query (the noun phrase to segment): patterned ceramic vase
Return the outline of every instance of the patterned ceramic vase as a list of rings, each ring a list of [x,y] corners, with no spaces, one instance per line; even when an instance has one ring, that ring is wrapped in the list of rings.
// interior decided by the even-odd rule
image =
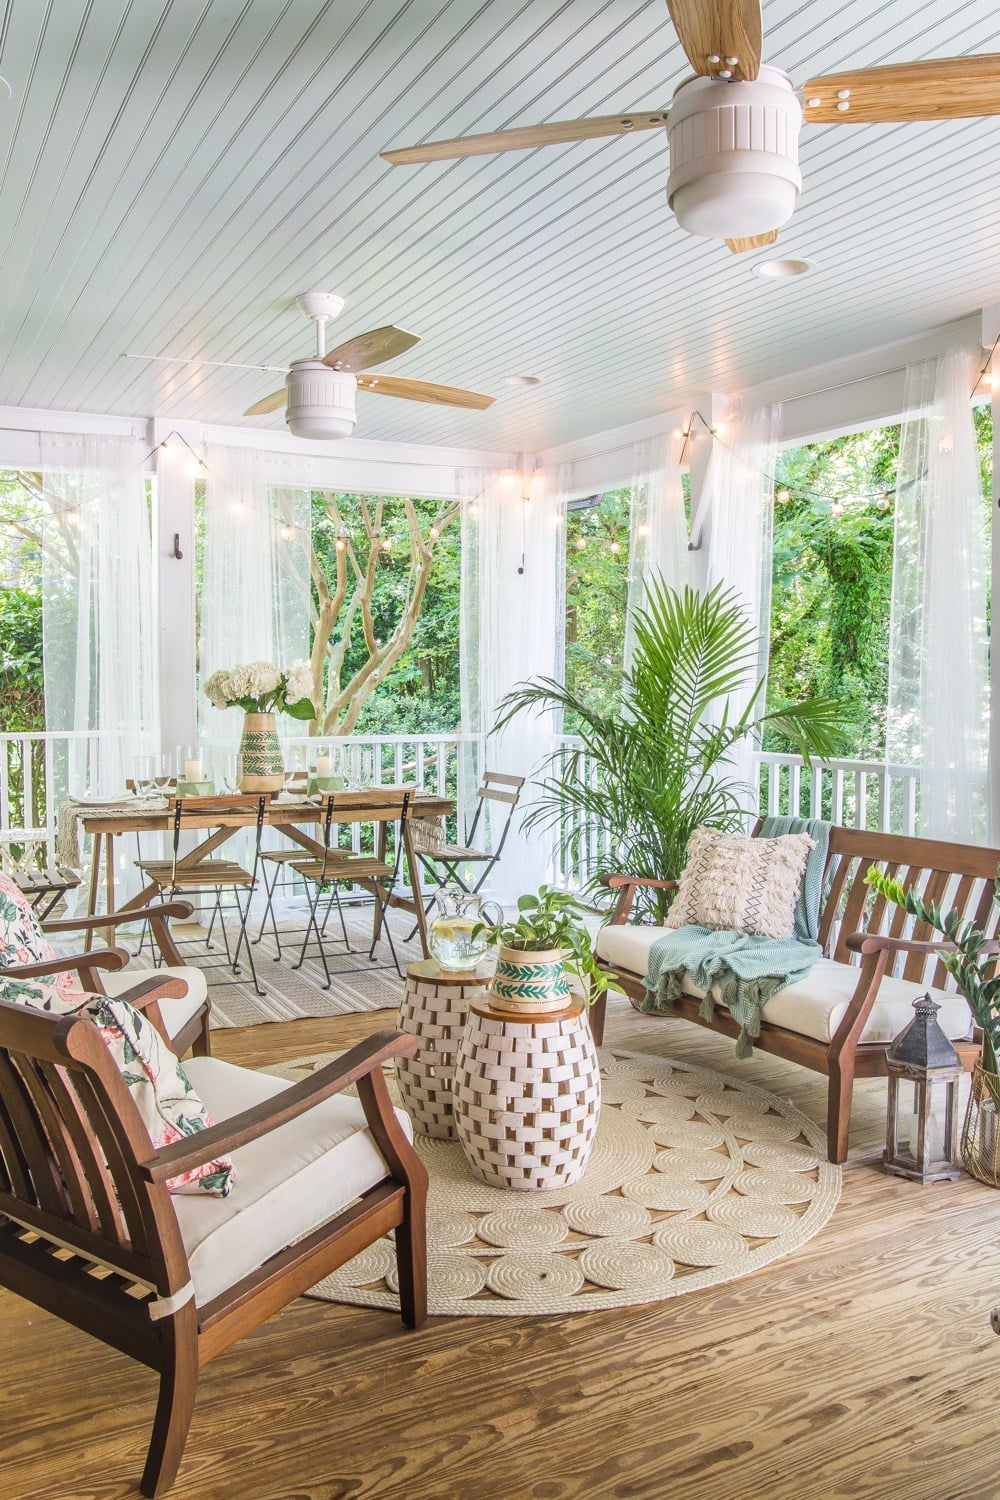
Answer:
[[[531,1014],[557,1012],[569,1008],[573,1000],[569,978],[564,967],[562,949],[528,952],[501,945],[498,951],[497,969],[489,991],[490,1007],[498,1012]]]
[[[240,789],[245,792],[281,791],[284,771],[280,744],[276,730],[274,713],[249,713],[245,715],[241,744],[242,770]]]

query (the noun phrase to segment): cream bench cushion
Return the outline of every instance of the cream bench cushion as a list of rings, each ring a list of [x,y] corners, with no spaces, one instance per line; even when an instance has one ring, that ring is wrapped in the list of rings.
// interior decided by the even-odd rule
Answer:
[[[857,987],[860,970],[853,965],[818,958],[807,978],[772,995],[761,1011],[762,1020],[827,1044],[835,1035]],[[972,1024],[971,1010],[962,996],[888,976],[883,979],[861,1038],[862,1043],[889,1043],[913,1018],[912,1003],[926,993],[941,1006],[936,1019],[950,1041],[970,1036]],[[606,962],[630,971],[640,978],[647,972],[649,949],[668,929],[663,926],[607,925],[600,930],[595,946],[596,955]],[[702,999],[705,991],[695,985],[689,974],[684,976],[684,992]],[[713,987],[714,998],[718,999],[717,987]]]
[[[170,1040],[176,1037],[186,1024],[204,1005],[207,995],[207,982],[203,970],[193,966],[164,966],[155,970],[138,970],[127,967],[122,970],[101,973],[101,981],[108,996],[114,998],[135,987],[142,979],[151,977],[180,979],[187,983],[188,991],[184,997],[160,999],[157,1003]]]
[[[172,1201],[187,1253],[197,1303],[202,1306],[277,1253],[321,1225],[387,1176],[387,1165],[372,1139],[359,1099],[335,1094],[282,1126],[231,1153],[236,1175],[235,1184],[226,1199],[174,1197]],[[216,1123],[276,1096],[291,1085],[287,1081],[207,1057],[194,1057],[183,1066]],[[408,1116],[396,1110],[409,1139],[413,1139]]]

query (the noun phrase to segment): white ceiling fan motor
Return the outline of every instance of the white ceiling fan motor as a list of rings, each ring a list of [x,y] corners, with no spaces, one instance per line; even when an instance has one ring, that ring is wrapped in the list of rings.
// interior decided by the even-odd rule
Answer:
[[[303,359],[292,363],[286,378],[287,396],[286,423],[293,435],[306,439],[335,439],[351,436],[356,423],[356,377],[350,372],[334,370],[318,359]]]
[[[315,357],[293,361],[286,378],[287,397],[286,423],[293,435],[305,439],[331,440],[350,436],[356,424],[356,376],[350,372],[331,368],[322,361],[325,354],[325,325],[327,320],[339,316],[345,300],[336,293],[308,292],[296,298],[297,307],[316,322],[317,348]]]
[[[792,217],[803,181],[798,164],[798,143],[803,111],[788,74],[765,64],[754,82],[729,82],[703,77],[689,78],[676,89],[667,120],[671,167],[667,188],[668,202],[682,228],[692,234],[716,238],[752,237],[779,228]]]

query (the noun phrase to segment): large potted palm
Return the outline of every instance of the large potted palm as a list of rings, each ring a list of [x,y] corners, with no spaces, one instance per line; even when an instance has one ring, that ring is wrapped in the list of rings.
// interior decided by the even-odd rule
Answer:
[[[734,592],[719,585],[703,595],[689,588],[677,592],[656,576],[647,581],[645,606],[632,615],[635,646],[630,669],[622,674],[620,706],[602,713],[555,679],[542,678],[518,685],[501,703],[498,730],[519,713],[556,711],[577,725],[577,742],[552,753],[536,786],[537,798],[523,826],[555,832],[562,861],[582,873],[589,889],[596,888],[606,865],[589,834],[599,827],[619,872],[672,881],[681,875],[689,836],[701,824],[729,830],[741,828],[755,791],[736,775],[731,755],[741,741],[756,740],[769,724],[789,738],[805,760],[826,759],[839,750],[850,710],[843,700],[817,696],[769,712],[760,711],[766,681],[757,679],[758,638]],[[740,713],[730,711],[730,698],[750,688],[748,703]],[[654,897],[661,918],[666,895],[660,890]]]

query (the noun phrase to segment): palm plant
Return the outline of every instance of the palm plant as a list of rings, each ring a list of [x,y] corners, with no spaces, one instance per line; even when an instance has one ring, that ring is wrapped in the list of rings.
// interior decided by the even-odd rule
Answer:
[[[535,804],[524,827],[556,831],[560,856],[582,872],[590,890],[597,885],[601,871],[588,831],[597,826],[612,850],[617,872],[673,880],[681,874],[689,835],[700,824],[729,829],[740,827],[753,790],[735,776],[731,752],[742,741],[756,738],[771,724],[790,739],[805,760],[826,759],[840,749],[848,710],[841,699],[815,697],[765,714],[757,711],[766,682],[756,680],[745,708],[738,715],[730,709],[730,697],[754,684],[759,641],[734,592],[720,584],[704,595],[689,588],[676,592],[656,577],[647,581],[645,606],[632,617],[635,645],[630,669],[623,673],[619,708],[600,713],[554,678],[543,678],[518,685],[501,703],[498,730],[519,713],[559,711],[577,721],[579,745],[556,750],[547,760]]]

